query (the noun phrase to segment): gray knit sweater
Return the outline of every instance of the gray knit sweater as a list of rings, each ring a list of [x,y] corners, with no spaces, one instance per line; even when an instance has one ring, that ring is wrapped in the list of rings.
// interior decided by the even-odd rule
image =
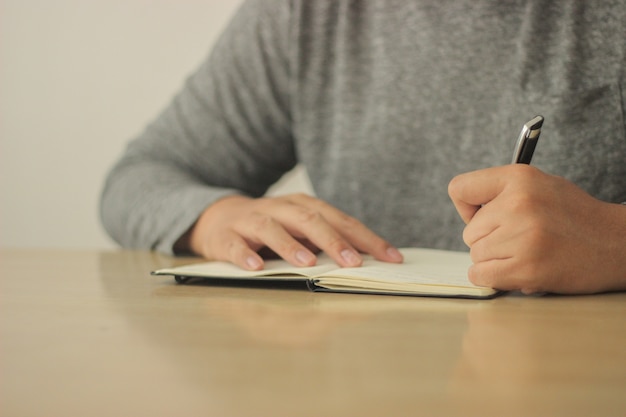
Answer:
[[[234,193],[259,196],[284,173],[301,162],[306,168],[317,196],[359,219],[395,245],[462,249],[462,224],[446,192],[449,179],[462,172],[509,163],[515,141],[522,124],[538,113],[546,119],[533,164],[545,171],[565,177],[600,199],[613,202],[626,201],[626,1],[596,1],[390,0],[252,0],[244,4],[217,43],[211,54],[157,119],[130,144],[108,176],[101,200],[101,218],[110,235],[122,245],[171,252],[173,244],[194,222],[204,208],[220,197]]]

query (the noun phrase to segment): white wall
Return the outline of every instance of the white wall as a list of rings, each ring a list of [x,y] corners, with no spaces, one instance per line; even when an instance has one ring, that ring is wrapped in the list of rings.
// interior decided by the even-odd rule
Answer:
[[[98,199],[104,175],[125,145],[162,108],[188,75],[202,60],[240,2],[235,0],[0,0],[0,247],[17,247],[109,248],[114,246],[100,226],[98,215]]]

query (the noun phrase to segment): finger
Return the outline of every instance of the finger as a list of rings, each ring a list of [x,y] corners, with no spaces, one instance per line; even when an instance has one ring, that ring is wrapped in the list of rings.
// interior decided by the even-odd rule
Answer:
[[[209,253],[213,253],[217,260],[226,261],[230,262],[246,270],[263,270],[264,264],[262,257],[254,250],[247,243],[240,235],[229,230],[224,233],[220,238],[213,240],[220,243]]]
[[[253,212],[251,216],[247,217],[245,222],[240,223],[235,226],[235,231],[246,240],[259,247],[266,246],[288,262],[296,266],[311,266],[316,264],[316,257],[310,250],[287,231],[284,226],[273,217],[259,212]]]
[[[515,289],[504,277],[509,276],[510,272],[509,260],[492,259],[488,261],[474,263],[468,270],[468,279],[475,285],[487,287],[506,291]]]
[[[336,228],[329,224],[325,217],[319,211],[300,204],[284,204],[286,205],[277,206],[273,212],[273,217],[283,226],[289,234],[297,237],[306,239],[325,252],[340,266],[349,267],[361,266],[362,262],[362,258],[358,252],[343,236]]]
[[[490,234],[475,242],[470,248],[470,257],[474,263],[486,262],[491,260],[506,259],[513,257],[515,253],[515,244],[513,239],[511,239],[503,233],[501,229],[496,229]]]
[[[527,275],[524,265],[520,265],[513,257],[506,259],[495,259],[484,262],[476,263],[469,268],[468,273],[468,279],[476,285],[483,286],[505,291],[514,291],[518,290],[526,294],[540,293],[546,290],[539,285],[540,280],[534,279],[532,280],[524,278],[532,275]]]
[[[500,228],[502,223],[500,218],[502,210],[501,210],[496,206],[489,205],[484,207],[476,213],[466,225],[463,231],[463,240],[468,247],[472,248],[475,243],[489,235]]]
[[[520,248],[520,241],[524,239],[524,234],[521,230],[512,234],[508,232],[498,229],[486,237],[476,242],[470,250],[470,255],[474,264],[468,274],[469,279],[476,284],[504,290],[519,290],[528,294],[546,290],[543,286],[541,277],[546,275],[541,261],[546,255],[546,251],[533,245],[523,245],[524,249]]]
[[[322,215],[324,219],[330,226],[334,230],[352,247],[363,253],[371,254],[374,258],[382,261],[398,263],[403,262],[403,257],[401,253],[388,242],[376,234],[355,218],[328,204],[321,200],[306,196],[301,196],[300,201],[305,200],[309,200],[302,203],[309,207],[313,207]]]
[[[384,239],[379,236],[356,219],[341,212],[335,216],[330,218],[330,222],[334,227],[341,231],[342,235],[356,248],[361,252],[370,254],[376,259],[387,262],[398,263],[403,262],[403,256],[396,248]]]
[[[467,224],[474,216],[481,206],[491,201],[502,192],[506,184],[506,178],[505,174],[506,170],[510,169],[510,166],[483,169],[463,174],[457,176],[451,180],[448,186],[448,193],[461,217]]]

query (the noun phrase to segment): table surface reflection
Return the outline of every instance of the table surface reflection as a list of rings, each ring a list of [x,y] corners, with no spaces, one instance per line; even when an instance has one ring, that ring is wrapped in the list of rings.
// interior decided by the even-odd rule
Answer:
[[[533,297],[511,294],[492,300],[464,300],[365,295],[311,293],[295,285],[255,287],[212,285],[178,285],[169,277],[151,277],[149,271],[194,261],[141,251],[4,250],[0,251],[0,330],[0,414],[8,416],[102,416],[123,415],[146,416],[436,416],[440,415],[485,416],[625,416],[626,408],[626,293],[574,297],[555,296]]]

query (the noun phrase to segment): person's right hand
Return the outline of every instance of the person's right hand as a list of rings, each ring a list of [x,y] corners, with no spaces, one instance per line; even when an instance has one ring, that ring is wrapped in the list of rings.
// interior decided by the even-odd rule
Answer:
[[[211,260],[227,261],[249,270],[259,270],[263,268],[263,259],[258,252],[266,248],[295,266],[313,266],[316,262],[315,252],[324,251],[341,267],[361,266],[362,260],[360,253],[368,253],[378,260],[399,263],[404,259],[399,251],[356,219],[318,199],[304,194],[295,194],[286,196],[255,199],[237,195],[223,198],[207,208],[187,234],[179,242],[179,246]]]

